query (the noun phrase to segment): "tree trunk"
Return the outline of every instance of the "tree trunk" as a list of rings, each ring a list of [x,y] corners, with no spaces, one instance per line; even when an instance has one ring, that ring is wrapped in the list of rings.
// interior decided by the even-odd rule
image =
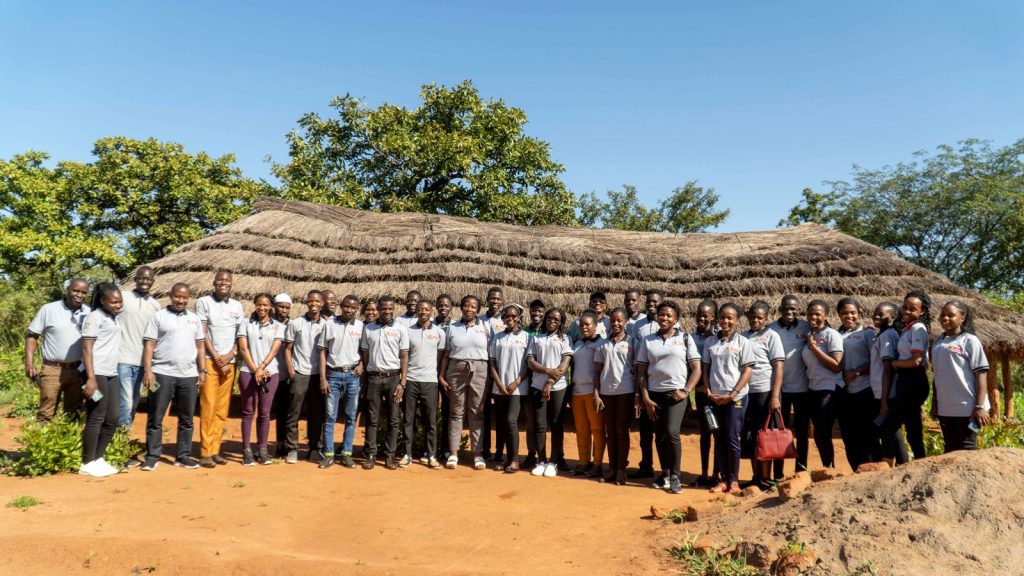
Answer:
[[[1013,405],[1013,384],[1011,374],[1011,363],[1008,356],[1004,356],[1002,366],[1002,376],[1004,387],[1004,416],[1007,418],[1012,418],[1014,414]]]

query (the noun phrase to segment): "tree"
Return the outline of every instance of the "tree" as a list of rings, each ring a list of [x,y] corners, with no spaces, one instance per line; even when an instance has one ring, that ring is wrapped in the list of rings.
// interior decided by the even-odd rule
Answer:
[[[335,204],[364,210],[423,212],[475,217],[484,221],[496,221],[527,225],[575,223],[574,197],[565,187],[559,176],[565,169],[551,159],[548,143],[525,135],[526,113],[499,100],[483,100],[471,82],[465,81],[452,88],[430,84],[421,88],[422,105],[412,110],[386,103],[372,109],[350,95],[333,99],[331,105],[338,117],[324,119],[314,112],[299,119],[299,128],[288,135],[290,161],[286,164],[273,163],[273,173],[283,182],[285,198]]]
[[[701,232],[718,226],[728,217],[730,210],[715,211],[719,197],[713,188],[704,189],[692,180],[683,186],[674,189],[669,197],[660,201],[656,208],[648,208],[640,203],[636,187],[624,184],[622,191],[608,190],[604,201],[593,192],[581,195],[578,199],[577,219],[582,226],[637,231],[652,231],[678,233]]]
[[[248,213],[254,200],[262,193],[273,193],[269,187],[244,178],[230,154],[215,159],[203,153],[189,155],[180,144],[116,137],[97,140],[93,150],[95,162],[59,162],[52,168],[45,165],[49,157],[43,152],[28,152],[0,162],[0,253],[3,257],[1,273],[16,283],[31,276],[34,284],[53,287],[71,276],[84,274],[100,278],[123,277],[135,266],[164,256],[174,249]]]
[[[917,152],[914,161],[871,171],[854,165],[852,181],[827,182],[833,190],[827,195],[808,194],[781,224],[795,224],[801,221],[818,221],[892,251],[914,263],[945,275],[960,285],[999,292],[1016,292],[1024,289],[1024,140],[995,150],[985,141],[971,139],[960,142],[958,149],[944,144],[935,153]]]

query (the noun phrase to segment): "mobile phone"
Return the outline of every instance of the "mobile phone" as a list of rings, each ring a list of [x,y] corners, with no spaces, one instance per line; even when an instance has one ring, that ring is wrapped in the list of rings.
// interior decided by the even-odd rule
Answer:
[[[874,425],[877,427],[881,428],[884,423],[886,419],[886,416],[879,414],[873,421]]]
[[[978,423],[976,419],[971,419],[968,425],[969,430],[975,433],[980,433],[982,427]]]
[[[93,393],[91,398],[88,398],[95,402],[99,402],[104,396],[101,391],[97,388]],[[86,389],[86,385],[83,385],[82,387],[83,393]]]

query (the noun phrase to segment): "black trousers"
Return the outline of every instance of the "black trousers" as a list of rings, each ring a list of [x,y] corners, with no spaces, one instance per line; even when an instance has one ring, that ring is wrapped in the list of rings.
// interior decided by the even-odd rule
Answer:
[[[542,391],[531,387],[530,395],[533,405],[535,429],[535,440],[537,448],[538,462],[557,462],[563,458],[563,447],[564,429],[562,417],[564,413],[564,405],[567,389],[551,391],[549,399],[545,400],[542,395]],[[549,459],[547,449],[547,433],[550,428],[551,434],[551,443],[552,449]]]
[[[275,426],[276,430],[276,440],[278,445],[284,447],[287,443],[287,426],[290,403],[291,391],[291,381],[287,376],[287,371],[282,371],[279,375],[279,381],[277,390],[274,397],[273,410],[273,414],[276,422]]]
[[[906,431],[906,440],[915,459],[920,459],[926,456],[923,439],[923,422],[921,408],[929,394],[929,386],[925,367],[906,369],[897,369],[894,381],[896,388],[896,398],[890,401],[890,414],[883,426],[883,430],[888,434],[895,434],[899,427],[903,426]],[[904,461],[909,459],[906,454],[898,454],[896,459]]]
[[[834,398],[837,392],[826,390],[810,390],[809,394],[810,414],[814,429],[814,441],[824,467],[834,467],[834,448],[832,440],[832,432],[835,422],[835,407]]]
[[[625,472],[627,466],[630,446],[630,423],[635,412],[634,403],[635,394],[631,393],[612,395],[600,395],[605,405],[605,433],[609,462],[609,471],[614,472]]]
[[[780,401],[787,428],[792,430],[797,446],[797,452],[796,471],[807,470],[807,463],[809,447],[810,397],[809,392],[782,392]],[[775,479],[780,479],[784,477],[784,460],[775,460],[773,467],[773,474]]]
[[[325,396],[320,388],[320,374],[308,375],[297,373],[291,381],[286,436],[286,442],[288,450],[298,450],[298,424],[304,403],[307,413],[307,435],[310,452],[321,449],[323,427],[325,416]]]
[[[437,434],[436,427],[438,392],[439,384],[435,382],[431,383],[424,382],[408,381],[404,394],[403,402],[404,433],[406,441],[406,454],[411,458],[415,458],[414,445],[417,406],[421,406],[421,421],[423,426],[426,446],[425,448],[428,455],[434,455],[437,447]]]
[[[103,396],[97,401],[86,399],[86,423],[83,433],[83,453],[82,460],[83,464],[91,462],[103,456],[106,449],[114,435],[120,415],[120,383],[117,376],[111,376],[95,375],[97,389]]]
[[[719,477],[719,465],[717,457],[711,460],[711,450],[712,440],[714,436],[713,432],[709,429],[707,421],[703,416],[705,407],[709,405],[706,392],[697,391],[695,396],[698,414],[701,416],[698,418],[700,433],[700,437],[699,441],[701,465],[701,476],[708,476],[708,472],[709,466],[712,466],[712,477]]]
[[[938,418],[944,441],[945,448],[943,452],[947,453],[959,450],[978,450],[977,441],[978,434],[968,428],[973,417],[957,417],[939,416]]]
[[[657,416],[655,431],[656,435],[655,442],[658,448],[659,461],[661,470],[677,476],[680,472],[681,451],[680,432],[682,422],[689,404],[689,398],[685,396],[679,400],[673,400],[673,392],[649,392],[651,399],[657,404],[660,409]]]
[[[837,391],[837,403],[838,419],[843,440],[847,459],[852,469],[856,470],[858,466],[864,463],[880,460],[881,452],[881,446],[878,430],[873,421],[878,414],[878,407],[880,403],[874,399],[872,390],[868,388],[852,394],[845,391]]]
[[[524,405],[523,400],[525,396],[515,395],[504,396],[496,393],[494,397],[496,402],[497,414],[500,418],[500,425],[496,428],[503,431],[502,437],[503,443],[497,444],[495,454],[499,455],[505,452],[505,464],[518,463],[519,439],[518,420]]]
[[[400,379],[398,371],[386,377],[370,373],[367,378],[367,419],[365,436],[367,459],[374,459],[378,451],[377,436],[378,423],[382,408],[387,421],[387,429],[384,450],[385,459],[393,459],[396,451],[400,423],[399,406],[394,401]]]
[[[653,448],[654,444],[654,422],[651,421],[645,410],[642,410],[638,419],[639,443],[641,451],[641,459],[639,465],[640,470],[653,470],[653,466],[654,452]]]
[[[180,459],[191,455],[193,428],[193,420],[198,392],[197,384],[198,377],[181,378],[156,374],[156,380],[159,386],[155,394],[151,393],[147,402],[148,408],[146,431],[147,459],[158,460],[163,453],[162,432],[162,421],[173,398],[177,414],[177,433],[176,458]]]

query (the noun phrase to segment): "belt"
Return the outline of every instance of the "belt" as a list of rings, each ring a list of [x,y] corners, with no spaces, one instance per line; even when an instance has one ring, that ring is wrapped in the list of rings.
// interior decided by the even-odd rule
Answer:
[[[357,364],[347,366],[339,367],[332,367],[328,366],[328,371],[332,373],[335,372],[349,372],[353,370]]]
[[[74,367],[78,366],[79,362],[58,362],[54,361],[44,360],[43,364],[47,366],[65,368]]]
[[[367,375],[385,378],[401,374],[400,373],[400,370],[391,370],[387,371],[369,371]]]

